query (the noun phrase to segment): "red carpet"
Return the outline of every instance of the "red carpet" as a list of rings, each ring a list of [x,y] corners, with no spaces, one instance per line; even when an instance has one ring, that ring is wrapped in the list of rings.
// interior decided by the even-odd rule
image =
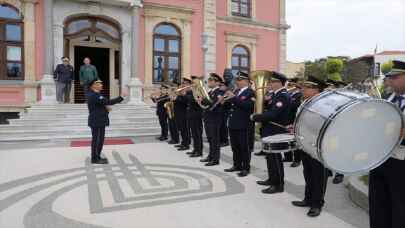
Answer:
[[[115,145],[130,144],[134,144],[134,142],[129,138],[106,138],[104,144],[105,145]],[[87,147],[91,146],[91,139],[83,139],[81,140],[77,140],[71,141],[70,147]]]

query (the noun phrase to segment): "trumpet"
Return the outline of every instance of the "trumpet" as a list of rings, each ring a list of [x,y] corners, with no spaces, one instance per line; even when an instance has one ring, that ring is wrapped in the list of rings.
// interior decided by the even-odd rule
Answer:
[[[189,86],[182,87],[175,90],[173,91],[177,94],[181,92],[186,89],[192,88],[193,85],[189,85]]]

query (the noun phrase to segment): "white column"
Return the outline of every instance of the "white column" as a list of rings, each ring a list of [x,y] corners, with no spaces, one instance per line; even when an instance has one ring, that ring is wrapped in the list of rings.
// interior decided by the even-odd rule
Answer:
[[[130,94],[129,102],[127,103],[134,104],[144,104],[143,99],[142,91],[143,87],[143,84],[139,78],[139,39],[140,15],[139,10],[140,12],[140,7],[135,5],[132,9],[131,24],[131,58],[131,77],[128,85]]]
[[[44,46],[43,44],[44,50],[44,73],[43,78],[40,82],[41,88],[41,101],[38,103],[45,104],[56,104],[56,92],[55,85],[53,77],[54,59],[53,46],[53,33],[52,29],[53,21],[53,0],[44,0]]]
[[[130,32],[127,30],[123,30],[121,35],[122,39],[121,54],[121,90],[125,89],[128,87],[131,71],[131,65],[130,67],[131,61],[131,47]]]
[[[203,42],[202,44],[202,48],[204,52],[204,72],[205,76],[212,72],[216,72],[216,0],[204,0],[204,31],[202,37]]]

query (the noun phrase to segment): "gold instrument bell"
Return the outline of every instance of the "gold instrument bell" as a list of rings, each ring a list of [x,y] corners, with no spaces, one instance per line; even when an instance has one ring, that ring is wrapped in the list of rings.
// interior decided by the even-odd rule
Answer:
[[[259,71],[254,71],[249,74],[249,78],[253,83],[254,85],[256,98],[255,103],[255,114],[259,114],[263,113],[264,107],[263,108],[264,102],[264,98],[266,93],[266,89],[268,86],[269,80],[272,76],[272,72],[271,71],[263,70],[257,70]]]
[[[202,102],[200,103],[199,104],[202,109],[206,109],[211,105],[203,105],[206,104],[211,104],[213,103],[209,96],[207,91],[204,86],[203,79],[195,76],[192,76],[192,85],[191,89],[192,89],[193,96],[196,101],[200,98],[202,99]]]

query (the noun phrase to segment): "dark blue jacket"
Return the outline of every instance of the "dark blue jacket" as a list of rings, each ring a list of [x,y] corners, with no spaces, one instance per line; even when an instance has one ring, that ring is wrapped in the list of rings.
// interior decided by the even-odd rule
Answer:
[[[202,111],[203,111],[200,105],[195,101],[192,91],[187,91],[185,97],[187,100],[187,114],[186,114],[188,119],[196,119],[194,118],[201,119],[202,117]]]
[[[74,78],[74,71],[72,66],[70,65],[58,64],[54,72],[54,79],[59,82],[64,83],[71,83],[71,82]]]
[[[221,121],[223,117],[223,109],[222,104],[218,103],[218,96],[222,96],[224,95],[224,91],[223,91],[218,88],[208,93],[210,98],[212,102],[211,104],[206,104],[209,105],[207,109],[204,110],[204,121],[208,123],[219,123],[220,119]]]
[[[236,96],[234,98],[230,99],[231,104],[232,104],[229,117],[229,129],[238,130],[247,130],[250,126],[251,128],[252,123],[250,119],[250,115],[254,112],[254,101],[251,99],[255,97],[255,93],[252,89],[248,88],[242,92],[239,96]],[[238,94],[238,90],[236,90],[235,93],[236,95]]]
[[[268,121],[276,123],[280,125],[286,126],[290,124],[290,110],[291,100],[289,95],[286,89],[281,89],[283,90],[278,91],[272,95],[272,99],[266,104],[266,110],[264,113],[255,115],[252,117],[255,122],[262,122],[262,129],[261,136],[264,137],[278,134],[287,133],[286,129],[273,124]]]
[[[187,110],[187,102],[188,102],[186,97],[181,95],[178,95],[175,100],[174,103],[174,108],[175,118],[180,121],[184,120],[185,122]]]
[[[163,95],[156,99],[152,98],[152,101],[155,103],[157,103],[156,115],[160,116],[161,115],[167,115],[166,110],[164,107],[164,104],[170,100],[170,99],[168,95]]]
[[[110,100],[106,98],[99,93],[97,93],[93,91],[89,91],[87,94],[87,98],[89,114],[88,121],[88,126],[93,127],[102,127],[109,126],[109,121],[108,112],[105,106],[112,105],[122,102],[124,100],[122,97],[118,97],[114,99]]]
[[[290,109],[290,122],[291,124],[294,123],[298,109],[301,104],[303,95],[301,91],[296,91],[292,93],[290,93],[291,102]]]

